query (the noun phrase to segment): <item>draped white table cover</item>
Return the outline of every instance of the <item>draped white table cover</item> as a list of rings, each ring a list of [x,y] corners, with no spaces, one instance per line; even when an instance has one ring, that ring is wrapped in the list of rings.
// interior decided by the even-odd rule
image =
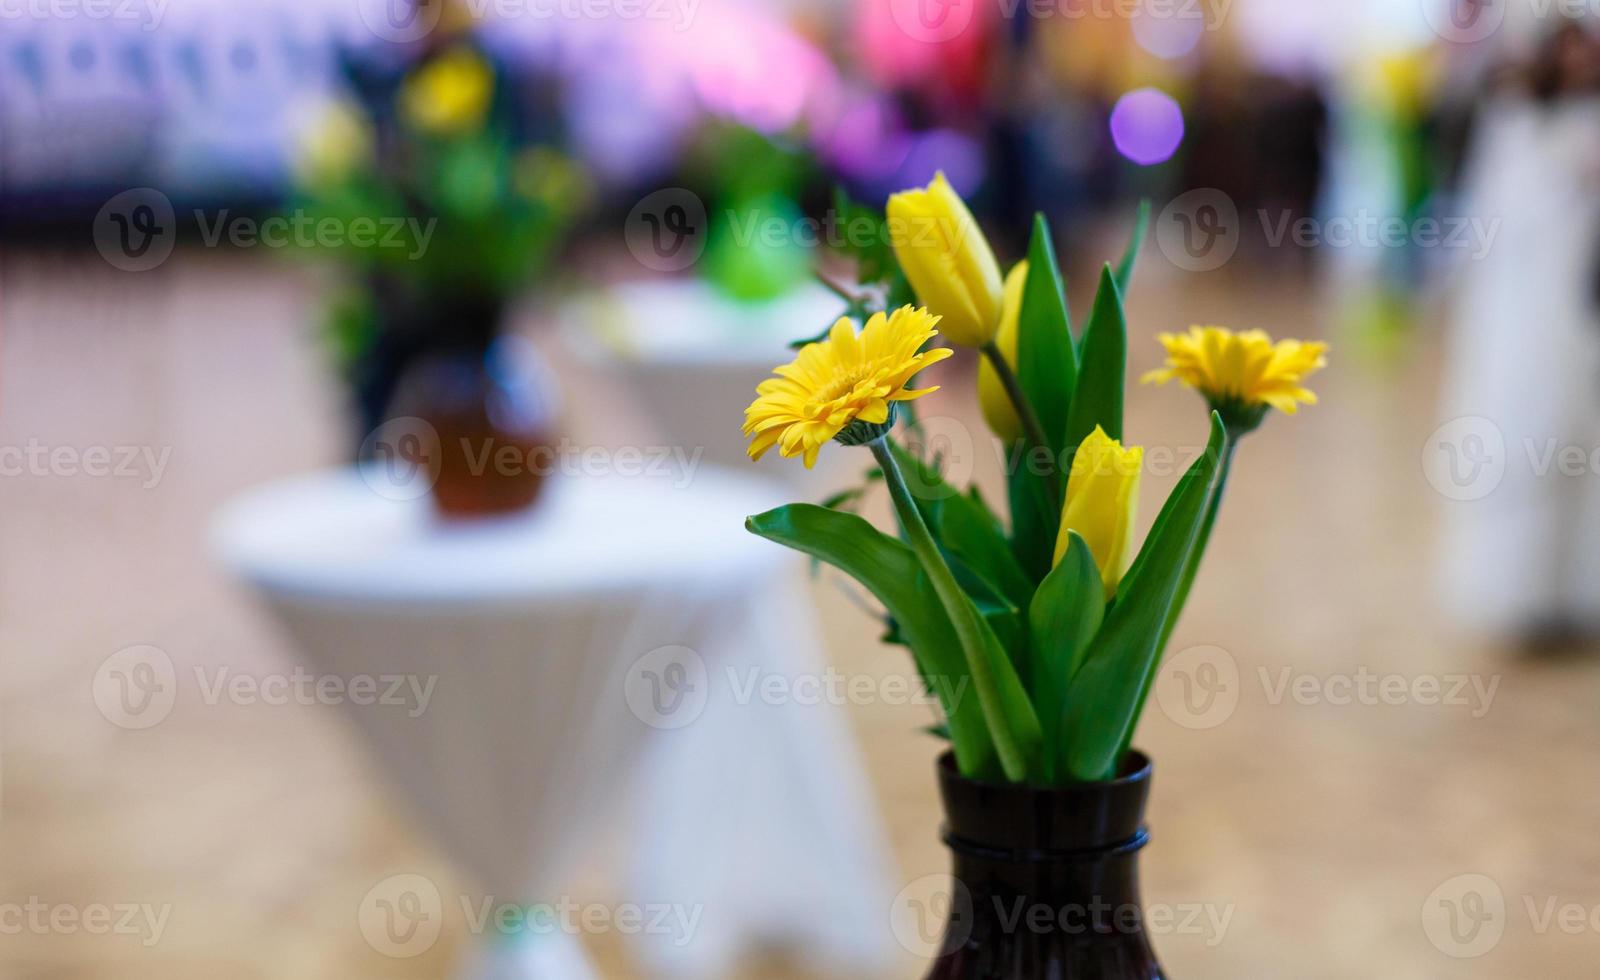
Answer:
[[[882,966],[889,940],[886,853],[853,744],[837,707],[733,703],[723,679],[739,664],[795,677],[824,670],[794,557],[744,531],[742,518],[777,504],[784,491],[764,482],[703,467],[690,478],[553,476],[538,507],[515,517],[448,523],[435,518],[428,499],[390,500],[353,468],[290,479],[250,492],[225,508],[216,525],[215,543],[224,562],[265,596],[315,673],[343,677],[406,674],[434,687],[422,713],[351,705],[348,712],[386,774],[442,848],[497,902],[553,902],[591,846],[630,799],[641,818],[626,824],[625,878],[639,903],[675,903],[699,909],[693,933],[641,934],[636,951],[656,976],[716,977],[752,942],[793,941],[856,976]],[[581,980],[587,969],[573,937],[556,933],[535,944],[487,943],[473,976]],[[689,719],[655,718],[640,694],[640,669],[685,657],[704,668],[708,686]]]

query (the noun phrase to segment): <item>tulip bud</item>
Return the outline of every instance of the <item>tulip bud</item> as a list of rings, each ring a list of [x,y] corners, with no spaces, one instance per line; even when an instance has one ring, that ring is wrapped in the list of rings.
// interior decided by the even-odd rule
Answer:
[[[979,348],[993,341],[1000,326],[1002,301],[1002,281],[996,257],[967,207],[940,171],[926,188],[905,191],[890,196],[886,211],[891,240],[898,262],[923,306],[942,318],[938,329],[945,338],[961,346]]]
[[[1022,428],[1014,405],[989,359],[980,360],[978,380],[978,391],[982,412],[991,430],[1004,442],[1013,443],[1022,437]],[[1023,294],[1028,272],[1028,264],[1025,260],[1016,264],[1005,279],[1001,322],[994,342],[1009,365],[1015,370],[1017,361],[1019,320]]]
[[[1069,530],[1078,532],[1088,546],[1100,570],[1107,600],[1113,596],[1130,558],[1143,456],[1143,447],[1125,448],[1098,426],[1078,448],[1073,460],[1054,558],[1058,564],[1068,550]]]

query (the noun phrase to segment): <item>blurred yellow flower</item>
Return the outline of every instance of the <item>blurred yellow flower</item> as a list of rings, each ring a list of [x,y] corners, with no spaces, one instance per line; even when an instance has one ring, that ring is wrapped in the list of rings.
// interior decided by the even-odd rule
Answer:
[[[1287,339],[1275,343],[1260,329],[1237,333],[1219,326],[1192,326],[1185,335],[1162,334],[1158,337],[1168,353],[1166,367],[1146,373],[1142,382],[1162,384],[1175,378],[1198,391],[1232,424],[1229,415],[1263,410],[1262,405],[1290,414],[1295,414],[1300,403],[1316,404],[1316,395],[1301,385],[1305,377],[1325,366],[1326,343]]]
[[[858,336],[850,318],[842,317],[834,324],[826,341],[808,343],[791,363],[775,368],[775,376],[759,384],[755,401],[747,408],[743,433],[752,440],[747,452],[754,461],[776,445],[784,457],[802,456],[806,467],[812,467],[823,443],[841,436],[851,442],[865,442],[882,435],[892,423],[892,404],[935,392],[937,387],[914,390],[905,387],[918,371],[953,354],[947,347],[918,352],[937,332],[938,319],[926,310],[904,306],[888,316],[881,312],[873,315]]]
[[[1143,463],[1143,447],[1125,448],[1098,426],[1078,448],[1073,459],[1053,562],[1059,563],[1066,553],[1069,543],[1068,530],[1076,531],[1088,546],[1100,570],[1107,601],[1113,596],[1131,555],[1136,510]]]
[[[891,243],[903,271],[924,306],[941,318],[940,332],[952,342],[976,349],[992,342],[1000,325],[1002,301],[1002,281],[998,263],[976,220],[940,171],[927,187],[900,192],[889,197],[886,212]]]
[[[400,95],[400,108],[405,118],[418,129],[437,135],[457,135],[474,130],[481,125],[493,95],[494,79],[492,68],[473,49],[461,47],[453,49],[433,59],[405,80]]]
[[[525,199],[561,210],[572,211],[581,210],[592,196],[593,188],[584,171],[570,158],[555,149],[545,146],[534,146],[518,153],[513,165],[513,187]]]
[[[990,428],[1003,442],[1012,443],[1022,437],[1022,427],[1015,408],[989,359],[982,359],[979,366],[978,389],[981,409]],[[1016,264],[1005,279],[1001,319],[995,342],[1005,360],[1015,371],[1018,346],[1018,328],[1023,294],[1028,272],[1028,262],[1024,260]]]
[[[373,138],[370,124],[357,106],[347,101],[335,101],[328,104],[307,134],[295,163],[296,175],[303,184],[322,186],[338,183],[350,176],[356,169],[372,157]]]

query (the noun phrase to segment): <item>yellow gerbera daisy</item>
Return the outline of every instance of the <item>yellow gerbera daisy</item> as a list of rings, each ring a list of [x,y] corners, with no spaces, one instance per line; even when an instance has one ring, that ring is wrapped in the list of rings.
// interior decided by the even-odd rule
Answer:
[[[753,437],[747,453],[757,460],[776,444],[784,457],[802,455],[806,466],[811,468],[822,445],[842,434],[857,443],[882,435],[892,421],[892,404],[935,392],[938,386],[915,390],[906,387],[916,372],[953,354],[945,347],[918,352],[935,335],[938,318],[923,309],[904,306],[890,315],[873,314],[859,335],[848,316],[838,319],[826,340],[805,345],[793,362],[774,369],[775,376],[759,384],[755,401],[747,408],[743,434]],[[849,428],[859,423],[867,429]]]
[[[1294,415],[1300,403],[1316,404],[1316,394],[1301,385],[1305,377],[1325,366],[1326,343],[1286,339],[1275,343],[1264,331],[1253,330],[1237,333],[1220,326],[1192,326],[1185,335],[1162,334],[1158,336],[1167,353],[1166,367],[1146,373],[1142,382],[1162,384],[1175,378],[1202,393],[1226,421],[1252,418],[1258,424],[1267,406]]]

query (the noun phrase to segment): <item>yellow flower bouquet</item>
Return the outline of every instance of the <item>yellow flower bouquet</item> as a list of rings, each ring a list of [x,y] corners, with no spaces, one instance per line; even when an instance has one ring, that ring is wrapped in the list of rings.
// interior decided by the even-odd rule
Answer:
[[[752,458],[773,450],[811,466],[827,442],[868,448],[892,497],[899,533],[886,533],[856,514],[824,506],[794,503],[747,519],[750,531],[829,563],[854,578],[886,608],[891,638],[909,647],[925,684],[939,697],[958,771],[971,779],[1050,786],[1112,779],[1127,752],[1166,643],[1185,603],[1216,517],[1236,444],[1273,409],[1288,413],[1315,399],[1302,380],[1324,364],[1325,346],[1208,326],[1161,337],[1168,363],[1145,381],[1178,380],[1202,393],[1211,408],[1209,444],[1174,488],[1142,544],[1134,539],[1143,450],[1123,443],[1127,336],[1123,300],[1149,211],[1142,209],[1133,242],[1117,268],[1105,267],[1087,323],[1075,337],[1047,224],[1037,217],[1027,257],[1005,276],[967,207],[941,175],[931,185],[890,197],[885,220],[899,270],[921,304],[843,318],[760,385],[744,422]],[[1008,451],[1010,521],[1002,521],[976,492],[947,485],[935,464],[920,458],[892,436],[902,407],[939,389],[916,384],[919,372],[952,354],[940,339],[978,350],[983,358],[977,383],[984,417]]]

